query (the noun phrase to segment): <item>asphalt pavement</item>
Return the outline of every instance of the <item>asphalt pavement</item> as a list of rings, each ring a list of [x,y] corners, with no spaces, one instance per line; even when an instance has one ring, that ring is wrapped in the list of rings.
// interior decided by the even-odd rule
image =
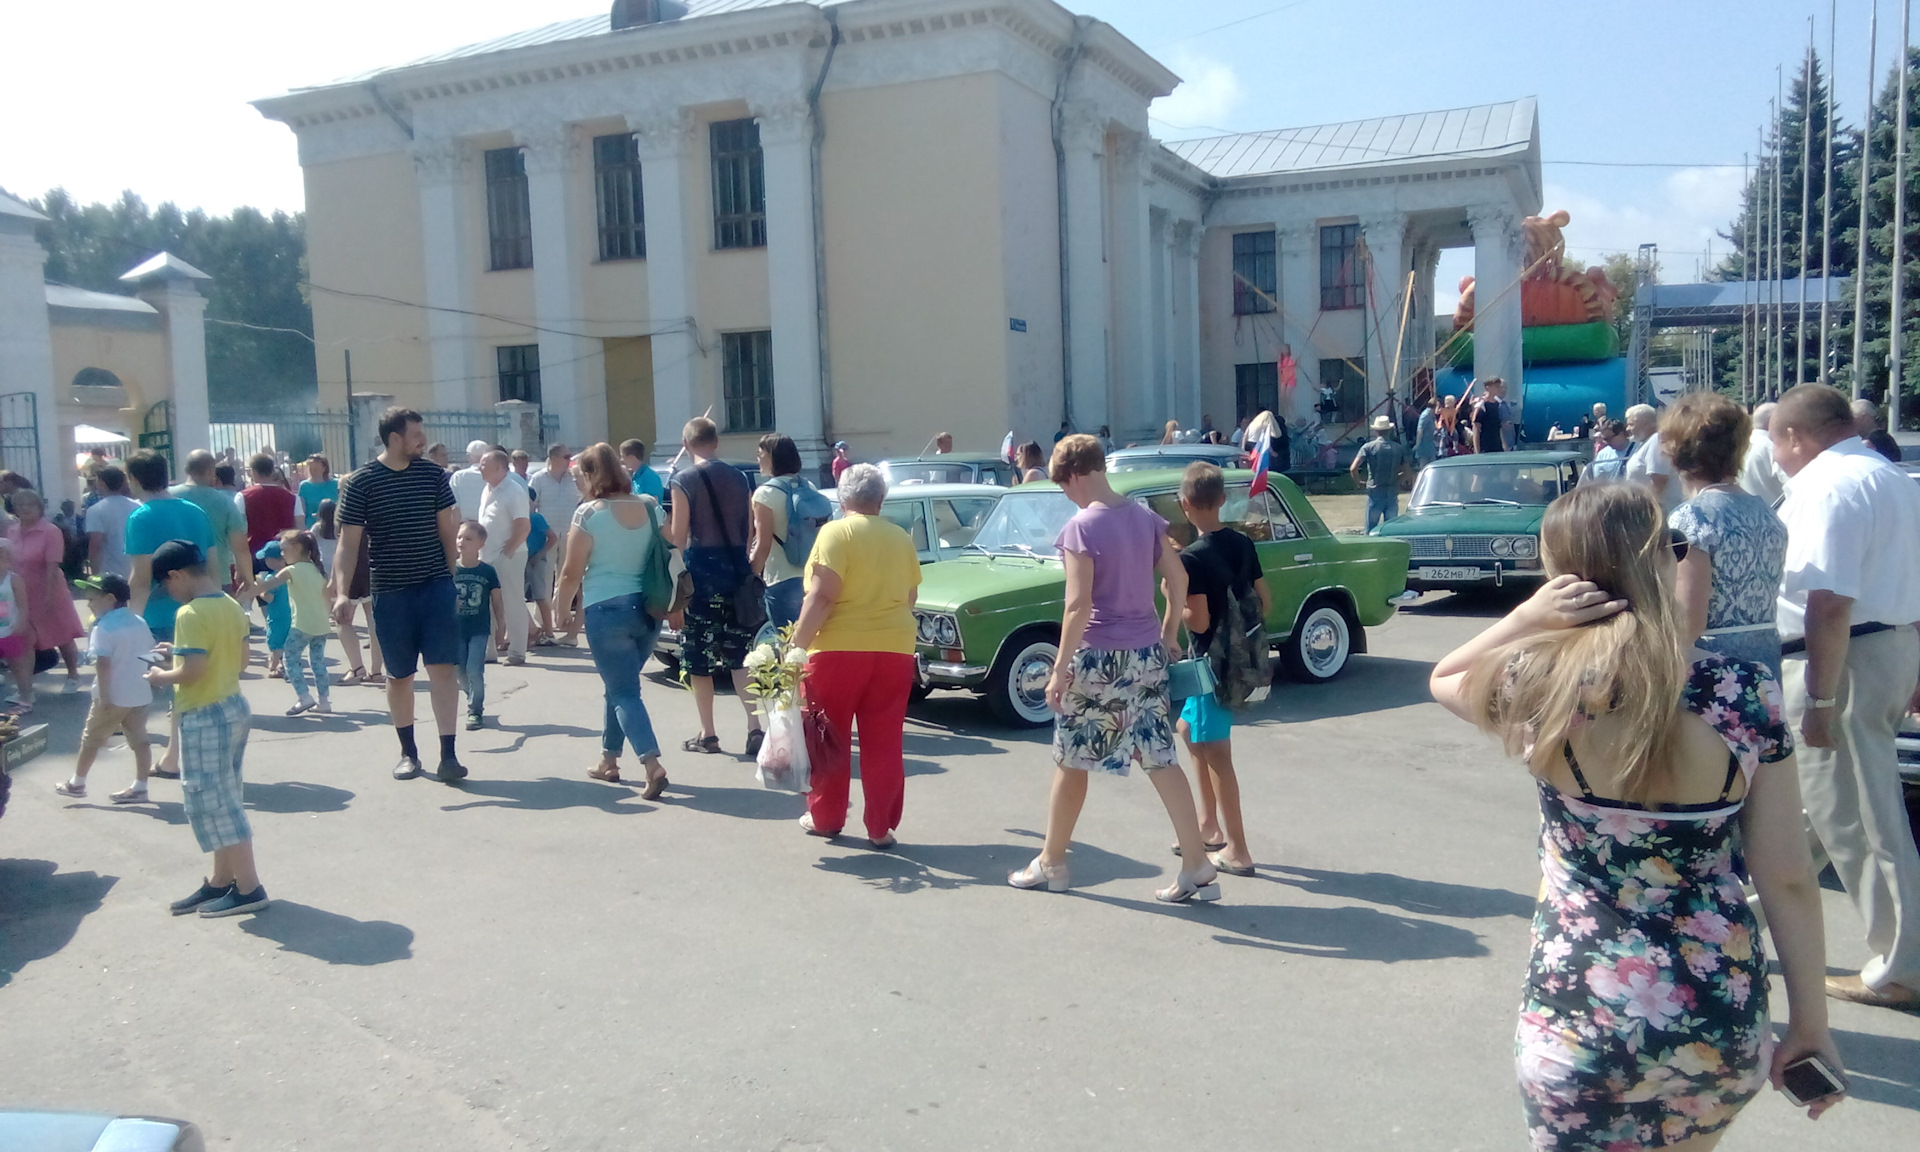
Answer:
[[[528,667],[488,669],[493,725],[459,740],[472,777],[460,786],[389,778],[395,747],[378,689],[336,688],[334,716],[287,718],[284,682],[245,681],[257,717],[245,767],[260,870],[276,904],[258,916],[205,922],[166,914],[204,871],[171,782],[154,783],[155,804],[116,809],[103,798],[132,772],[125,750],[103,756],[86,802],[52,793],[69,770],[86,701],[42,693],[53,749],[18,771],[0,845],[0,1103],[180,1116],[200,1123],[214,1149],[734,1149],[756,1152],[1170,1148],[1513,1149],[1525,1146],[1510,1047],[1537,881],[1535,794],[1522,769],[1426,698],[1428,666],[1504,606],[1435,596],[1371,633],[1372,650],[1329,686],[1282,685],[1235,734],[1258,878],[1225,878],[1218,906],[1163,907],[1150,896],[1177,868],[1166,818],[1143,777],[1095,781],[1070,861],[1076,887],[1068,896],[1011,890],[1003,879],[1038,850],[1051,768],[1045,733],[1001,728],[972,697],[942,693],[915,708],[909,725],[906,815],[893,853],[801,834],[798,797],[760,790],[744,757],[666,754],[673,787],[658,803],[584,777],[597,749],[601,688],[585,649],[538,649]],[[1856,1098],[1814,1125],[1769,1091],[1736,1122],[1722,1149],[1911,1150],[1920,1138],[1920,1017],[1835,1003],[1832,1016]],[[696,730],[690,696],[651,678],[644,697],[669,749]],[[1828,893],[1830,964],[1848,972],[1863,958],[1860,923],[1839,892]],[[733,699],[721,699],[721,736],[730,753],[742,748],[744,721]]]

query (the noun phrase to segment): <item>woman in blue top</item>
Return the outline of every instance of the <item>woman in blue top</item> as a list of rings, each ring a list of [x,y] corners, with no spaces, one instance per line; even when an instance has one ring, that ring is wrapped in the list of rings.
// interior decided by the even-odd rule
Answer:
[[[333,476],[328,458],[323,455],[316,453],[308,457],[306,466],[309,478],[299,484],[297,494],[305,514],[305,526],[310,532],[315,524],[321,502],[331,500],[337,504],[339,497],[339,480]]]
[[[655,500],[630,492],[628,478],[611,446],[603,442],[587,448],[574,458],[583,499],[575,512],[554,602],[563,618],[558,625],[570,631],[579,627],[572,604],[578,593],[590,650],[606,689],[601,762],[587,774],[612,784],[621,782],[618,759],[624,737],[645,766],[648,780],[642,798],[655,800],[670,784],[659,758],[659,745],[640,694],[640,671],[653,650],[661,623],[646,611],[643,591],[645,562],[662,520]]]

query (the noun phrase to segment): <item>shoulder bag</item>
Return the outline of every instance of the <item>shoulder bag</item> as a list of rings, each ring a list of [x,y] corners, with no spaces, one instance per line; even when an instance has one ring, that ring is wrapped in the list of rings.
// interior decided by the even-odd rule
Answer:
[[[762,577],[752,572],[745,562],[745,544],[737,545],[733,540],[715,490],[703,465],[695,467],[708,494],[715,523],[720,527],[723,542],[735,564],[742,569],[740,582],[731,595],[737,625],[749,633],[757,632],[768,620],[765,599],[766,588]]]

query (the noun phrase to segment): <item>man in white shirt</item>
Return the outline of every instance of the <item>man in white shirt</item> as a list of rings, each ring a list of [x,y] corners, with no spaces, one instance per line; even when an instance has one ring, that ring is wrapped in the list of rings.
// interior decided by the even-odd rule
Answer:
[[[1768,402],[1757,406],[1752,414],[1753,429],[1749,449],[1738,478],[1739,485],[1743,490],[1776,505],[1783,495],[1787,477],[1774,459],[1772,440],[1769,431],[1772,416],[1777,407],[1776,403]]]
[[[496,644],[504,630],[508,665],[524,665],[528,644],[530,623],[525,602],[527,555],[526,543],[530,532],[530,503],[526,490],[512,475],[507,453],[494,449],[483,454],[479,467],[485,483],[477,518],[488,533],[480,554],[483,562],[491,565],[498,576],[505,620],[496,623]]]
[[[1672,463],[1660,446],[1657,415],[1652,406],[1641,404],[1630,407],[1626,414],[1626,421],[1632,444],[1622,475],[1624,479],[1648,486],[1660,501],[1664,511],[1670,514],[1684,498],[1683,485],[1674,477]]]
[[[545,467],[533,472],[530,482],[532,489],[537,496],[541,513],[558,538],[550,553],[543,553],[540,563],[558,571],[565,553],[566,542],[580,497],[576,474],[571,471],[569,451],[563,443],[549,445]],[[575,627],[561,639],[568,646],[577,645],[580,614],[565,611],[566,606],[561,606],[555,611],[575,621]]]
[[[100,469],[95,481],[104,497],[87,510],[84,517],[84,530],[88,539],[89,569],[94,576],[112,574],[127,580],[131,574],[131,561],[125,550],[126,520],[140,504],[128,495],[125,471],[110,465]]]
[[[487,484],[481,473],[481,462],[491,448],[486,441],[477,439],[470,442],[467,447],[468,467],[454,472],[448,479],[457,504],[460,521],[479,520],[481,499]]]
[[[1808,383],[1785,393],[1770,421],[1774,457],[1789,478],[1779,514],[1789,531],[1789,542],[1777,623],[1783,643],[1787,719],[1799,729],[1798,773],[1817,866],[1830,860],[1866,926],[1870,957],[1859,975],[1827,979],[1829,995],[1879,1006],[1920,1008],[1920,856],[1907,822],[1894,741],[1901,719],[1917,702],[1920,654],[1920,485],[1857,437],[1846,397],[1832,388]]]

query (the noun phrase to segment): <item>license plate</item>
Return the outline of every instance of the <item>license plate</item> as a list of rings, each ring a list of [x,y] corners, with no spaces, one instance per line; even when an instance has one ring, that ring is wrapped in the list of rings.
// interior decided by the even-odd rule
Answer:
[[[1475,581],[1492,578],[1492,572],[1472,567],[1423,567],[1416,569],[1416,578],[1425,581],[1441,581],[1450,582]]]

